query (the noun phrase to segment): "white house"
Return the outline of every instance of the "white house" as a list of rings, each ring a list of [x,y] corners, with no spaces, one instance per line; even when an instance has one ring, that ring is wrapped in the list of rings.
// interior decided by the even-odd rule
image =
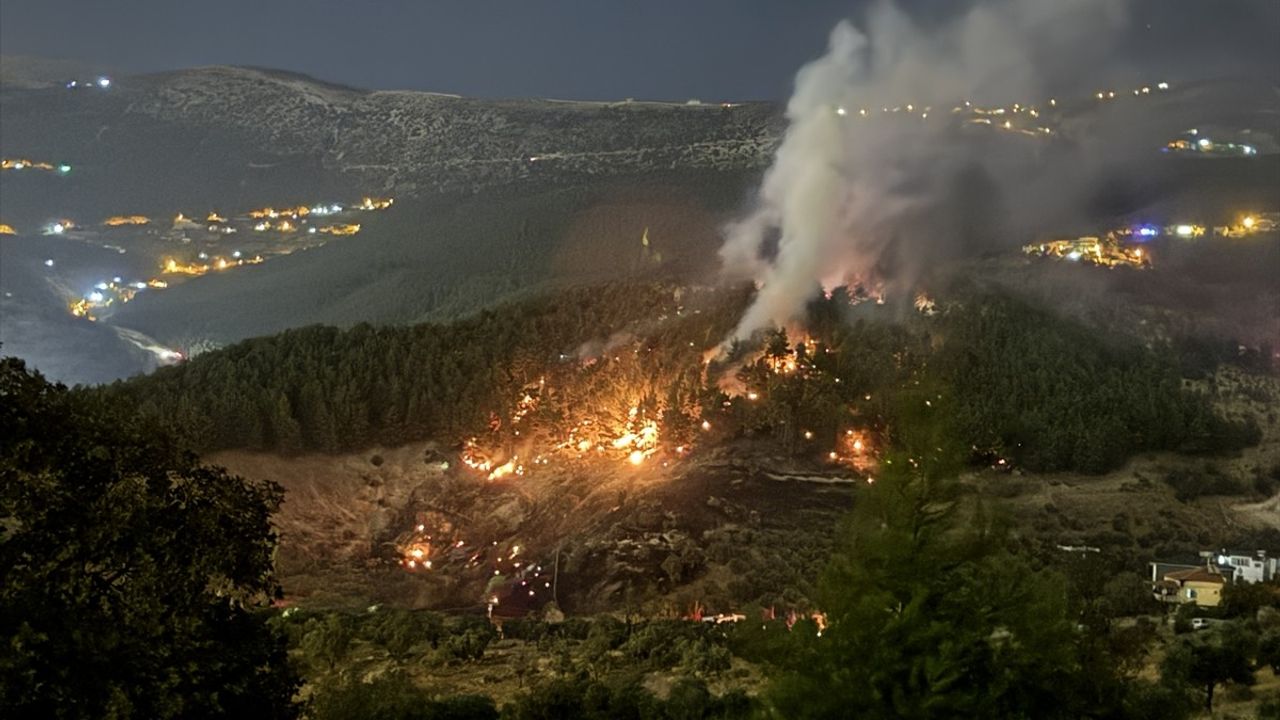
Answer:
[[[1268,558],[1265,550],[1259,550],[1254,553],[1231,551],[1224,549],[1215,553],[1214,562],[1226,575],[1229,571],[1232,582],[1242,582],[1251,583],[1266,582],[1275,578],[1277,570],[1277,558]]]

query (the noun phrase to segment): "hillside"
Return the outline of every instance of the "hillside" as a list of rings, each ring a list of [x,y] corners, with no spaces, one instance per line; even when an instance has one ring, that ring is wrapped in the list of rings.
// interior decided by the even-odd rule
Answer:
[[[144,297],[122,308],[112,320],[177,346],[195,347],[202,343],[223,344],[313,323],[346,327],[359,322],[400,323],[450,320],[506,300],[566,284],[652,279],[703,281],[714,279],[721,228],[747,193],[749,173],[674,171],[661,175],[606,180],[589,187],[552,189],[516,194],[490,190],[472,198],[397,202],[393,211],[366,223],[359,237],[232,273],[203,277],[157,296]]]
[[[310,323],[406,322],[457,317],[504,299],[564,282],[661,274],[709,276],[720,227],[743,202],[782,125],[778,108],[768,104],[587,103],[546,100],[480,100],[422,92],[363,91],[288,73],[251,68],[211,67],[141,76],[114,76],[107,88],[50,81],[76,68],[13,57],[0,88],[0,155],[68,168],[62,172],[7,171],[0,175],[1,219],[33,242],[0,244],[0,259],[15,271],[7,273],[3,332],[8,349],[70,382],[96,382],[153,368],[156,358],[107,332],[86,343],[85,319],[56,316],[104,279],[149,280],[169,257],[197,263],[191,238],[161,219],[219,211],[235,219],[255,208],[347,202],[371,195],[396,200],[393,212],[360,219],[360,235],[303,253],[281,240],[261,266],[176,283],[165,293],[143,293],[108,319],[147,346],[194,351]],[[58,245],[57,267],[45,268],[40,232],[60,218],[75,221],[74,243]],[[243,234],[196,240],[213,253],[229,255],[252,240]],[[119,215],[150,218],[146,226],[102,228],[102,219]],[[27,332],[39,316],[40,333]]]
[[[167,421],[215,460],[251,477],[278,479],[290,491],[283,513],[282,571],[296,600],[326,605],[369,601],[415,606],[470,607],[491,592],[501,595],[505,614],[541,608],[552,588],[559,607],[593,613],[633,600],[665,607],[699,600],[717,608],[802,599],[828,548],[836,519],[893,446],[963,458],[977,492],[1026,497],[1032,505],[1020,519],[1032,543],[1099,542],[1117,509],[1091,499],[1133,491],[1172,516],[1142,514],[1150,537],[1117,553],[1183,552],[1205,533],[1226,543],[1270,525],[1245,519],[1214,529],[1197,520],[1192,502],[1222,505],[1217,498],[1272,494],[1271,468],[1280,465],[1274,425],[1264,410],[1277,393],[1273,377],[1254,369],[1217,388],[1186,387],[1176,365],[1131,340],[996,294],[958,290],[937,316],[903,317],[900,310],[836,299],[815,305],[806,335],[780,335],[707,364],[708,353],[732,326],[746,298],[739,293],[655,285],[589,286],[505,305],[461,323],[397,328],[310,328],[248,341],[92,394]],[[1173,536],[1160,535],[1172,517],[1187,527]],[[1063,483],[1089,490],[1059,492]]]
[[[15,225],[73,212],[103,216],[126,211],[170,215],[178,209],[313,201],[317,196],[377,193],[414,197],[446,192],[467,194],[486,187],[532,184],[542,187],[679,168],[728,170],[762,166],[780,124],[777,109],[765,104],[695,106],[651,103],[588,103],[533,100],[489,101],[420,92],[374,92],[341,87],[293,74],[248,68],[213,67],[114,79],[109,90],[28,89],[6,85],[0,88],[1,149],[5,156],[55,157],[76,166],[74,182],[38,188],[5,182],[6,213]]]
[[[67,70],[18,59],[8,66],[47,81],[0,83],[0,155],[44,162],[67,171],[7,171],[0,175],[3,218],[22,238],[0,244],[3,339],[8,349],[69,382],[97,382],[145,371],[174,357],[302,325],[447,321],[498,303],[573,284],[631,280],[712,282],[724,226],[745,208],[784,124],[778,106],[767,104],[586,103],[545,100],[480,100],[420,92],[364,91],[288,73],[254,68],[212,67],[113,79],[109,87],[66,87],[46,80]],[[986,252],[1008,252],[1033,237],[1077,230],[1083,234],[1123,217],[1201,217],[1218,223],[1246,206],[1266,208],[1278,189],[1274,88],[1241,80],[1190,84],[1127,103],[1063,102],[1049,122],[1059,130],[1041,139],[972,125],[981,116],[956,115],[955,147],[995,157],[1038,158],[1078,184],[1074,153],[1089,157],[1085,207],[1019,224],[976,240]],[[370,195],[396,200],[387,212],[360,214],[355,237],[251,232],[253,208],[352,203]],[[1262,154],[1253,159],[1158,157],[1154,150],[1192,123],[1248,139]],[[100,332],[66,310],[116,276],[126,283],[164,282],[164,292],[146,290],[98,317],[119,332]],[[193,264],[242,252],[247,259],[262,251],[264,262],[197,277],[163,274],[168,259]],[[168,218],[200,217],[209,212],[226,214],[239,228],[170,226]],[[76,222],[64,243],[39,234],[57,218]],[[146,226],[103,227],[106,217],[148,217]],[[947,253],[963,256],[973,248],[956,246]],[[1046,191],[1031,183],[1027,198]]]

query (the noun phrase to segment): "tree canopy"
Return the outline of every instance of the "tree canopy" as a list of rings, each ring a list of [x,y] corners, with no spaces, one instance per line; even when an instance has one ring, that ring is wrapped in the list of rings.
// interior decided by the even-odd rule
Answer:
[[[154,426],[51,384],[12,358],[0,360],[0,634],[6,650],[0,654],[0,714],[9,717],[199,718],[204,717],[280,718],[297,715],[292,701],[297,684],[286,662],[284,640],[267,628],[261,608],[279,593],[271,566],[276,540],[269,517],[281,500],[281,488],[270,483],[253,483],[201,463]]]

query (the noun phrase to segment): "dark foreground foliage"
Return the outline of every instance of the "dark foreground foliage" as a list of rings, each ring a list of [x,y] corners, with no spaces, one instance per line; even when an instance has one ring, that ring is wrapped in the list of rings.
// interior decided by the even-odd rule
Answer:
[[[286,663],[284,640],[267,627],[265,613],[253,612],[278,593],[271,561],[276,539],[269,519],[282,497],[278,486],[250,482],[200,463],[155,428],[95,405],[27,370],[19,360],[0,359],[0,644],[0,716],[55,718],[279,718],[297,715],[292,699],[298,683]]]

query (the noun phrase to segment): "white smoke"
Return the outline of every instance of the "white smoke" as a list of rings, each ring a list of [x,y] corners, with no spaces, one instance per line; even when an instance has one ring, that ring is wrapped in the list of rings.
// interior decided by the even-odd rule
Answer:
[[[733,335],[744,339],[759,329],[799,319],[807,302],[824,287],[859,284],[906,291],[926,268],[964,243],[959,234],[995,233],[994,222],[1011,205],[1010,195],[1045,189],[1034,153],[1019,151],[1013,158],[958,135],[955,123],[946,121],[953,107],[965,101],[998,104],[1043,100],[1044,86],[1065,73],[1081,72],[1104,55],[1126,20],[1124,0],[980,0],[953,19],[925,29],[888,1],[871,8],[861,29],[845,20],[833,29],[826,54],[800,69],[785,113],[790,124],[762,183],[754,210],[729,227],[720,257],[730,279],[753,279],[760,291]],[[1059,188],[1057,202],[1072,194],[1068,188]],[[776,253],[764,250],[776,238]],[[1025,208],[1026,197],[1017,197],[1017,207]]]

